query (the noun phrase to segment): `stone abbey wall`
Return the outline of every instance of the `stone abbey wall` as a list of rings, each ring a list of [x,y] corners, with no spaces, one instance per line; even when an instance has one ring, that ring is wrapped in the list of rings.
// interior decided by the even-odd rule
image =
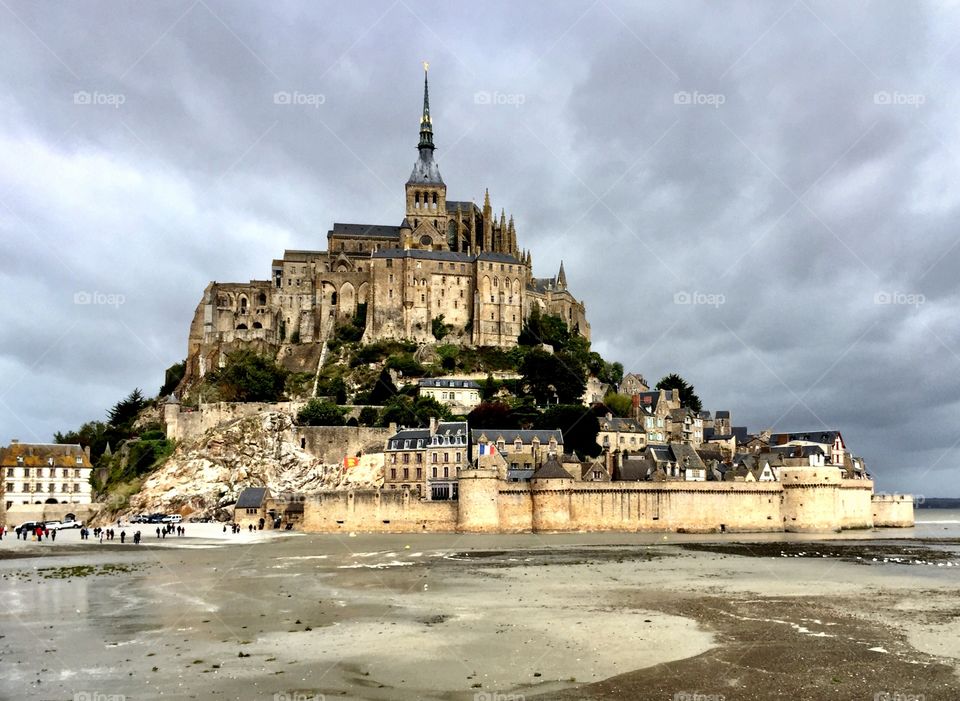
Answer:
[[[521,532],[604,531],[642,532],[647,531],[704,533],[725,532],[835,532],[842,529],[913,526],[913,499],[907,495],[872,497],[873,483],[867,480],[841,480],[836,470],[817,468],[784,469],[785,482],[665,482],[586,483],[560,479],[533,480],[529,483],[502,482],[493,469],[464,470],[459,479],[459,502],[430,502],[408,497],[406,492],[331,492],[322,494],[306,504],[304,530],[331,533],[340,530],[400,531]]]

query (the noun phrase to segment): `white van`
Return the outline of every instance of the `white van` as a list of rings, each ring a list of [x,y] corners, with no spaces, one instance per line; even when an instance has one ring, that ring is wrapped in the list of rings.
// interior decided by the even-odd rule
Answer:
[[[177,514],[166,516],[163,520],[163,522],[168,523],[181,523],[183,519],[181,515]]]

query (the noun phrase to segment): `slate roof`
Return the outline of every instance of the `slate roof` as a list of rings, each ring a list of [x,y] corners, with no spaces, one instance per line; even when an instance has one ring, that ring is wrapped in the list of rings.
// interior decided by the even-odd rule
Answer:
[[[502,438],[505,443],[514,443],[518,436],[524,444],[530,444],[536,437],[542,445],[548,443],[553,437],[559,445],[563,443],[562,430],[558,430],[489,429],[471,429],[471,435],[474,442],[478,442],[485,435],[490,442],[495,442]]]
[[[243,490],[239,495],[236,504],[236,508],[259,508],[263,506],[264,502],[268,495],[268,489],[264,487],[250,487]]]
[[[480,389],[480,384],[474,380],[451,379],[439,378],[424,378],[419,381],[420,387],[447,388],[454,388]]]
[[[515,255],[506,253],[500,253],[488,251],[482,251],[477,256],[477,260],[498,262],[514,264],[519,264],[520,262]]]
[[[430,432],[429,428],[418,428],[414,429],[402,429],[388,439],[386,450],[412,450],[425,447],[429,441],[430,437]]]
[[[610,418],[602,417],[599,421],[601,431],[643,432],[643,427],[637,420],[628,418],[618,417],[614,417]]]
[[[356,236],[374,238],[399,239],[400,231],[400,226],[358,224],[334,222],[332,229],[328,231],[328,236]]]
[[[679,443],[670,443],[669,447],[674,456],[674,460],[678,466],[691,469],[705,469],[705,465],[694,448],[690,445]]]
[[[655,391],[642,392],[638,394],[640,407],[648,408],[651,412],[655,411],[659,401],[660,394],[659,390]]]
[[[426,184],[443,184],[443,180],[439,170],[437,162],[433,159],[432,150],[424,149],[420,149],[420,154],[415,163],[407,183]]]
[[[738,444],[744,443],[749,440],[749,436],[747,427],[741,426],[732,426],[731,429],[731,434],[735,437]]]
[[[840,436],[840,432],[835,430],[828,430],[824,431],[812,431],[802,432],[780,433],[771,434],[770,441],[770,445],[783,445],[795,441],[801,441],[828,444],[833,444],[838,436]]]
[[[730,419],[730,412],[726,410],[718,410],[715,414],[715,418],[722,419]]]
[[[415,249],[383,249],[371,253],[372,257],[377,258],[404,258],[430,260],[452,261],[456,262],[473,263],[477,257],[470,254],[462,252],[446,251],[439,251]]]
[[[533,479],[572,479],[571,476],[555,458],[550,458],[534,471]]]
[[[455,213],[458,207],[459,206],[462,211],[467,212],[475,210],[479,212],[479,208],[473,201],[462,201],[446,200],[446,211],[449,213]]]
[[[27,467],[38,466],[50,466],[49,460],[53,458],[53,467],[91,468],[92,466],[83,448],[78,444],[21,443],[17,442],[0,449],[0,466],[9,467],[23,466]],[[18,462],[18,457],[23,457],[23,463]],[[81,464],[76,462],[77,458],[81,458]]]
[[[618,470],[617,479],[623,481],[643,481],[647,480],[649,472],[654,469],[655,465],[652,461],[645,457],[638,458],[634,457],[624,458],[621,465]]]

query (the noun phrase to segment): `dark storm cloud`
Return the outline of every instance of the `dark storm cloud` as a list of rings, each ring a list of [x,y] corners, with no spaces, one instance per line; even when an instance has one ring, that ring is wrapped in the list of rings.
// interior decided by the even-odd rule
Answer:
[[[956,321],[958,179],[956,10],[898,3],[680,4],[641,7],[610,2],[496,4],[454,9],[443,3],[257,4],[186,2],[142,6],[116,3],[48,6],[17,2],[0,9],[0,44],[7,67],[0,88],[0,285],[6,301],[0,368],[0,434],[39,441],[97,415],[136,384],[155,393],[165,367],[183,357],[190,317],[207,281],[264,278],[284,247],[321,248],[333,220],[393,224],[401,215],[403,185],[413,160],[420,95],[419,61],[429,59],[438,158],[452,197],[480,199],[489,186],[494,206],[515,214],[521,245],[532,249],[537,275],[552,274],[564,258],[570,283],[586,302],[597,349],[652,379],[677,370],[695,384],[709,409],[731,409],[736,423],[779,429],[840,428],[852,448],[866,456],[884,488],[955,494],[960,490],[956,454],[960,334]],[[302,104],[277,104],[276,93],[299,94]]]

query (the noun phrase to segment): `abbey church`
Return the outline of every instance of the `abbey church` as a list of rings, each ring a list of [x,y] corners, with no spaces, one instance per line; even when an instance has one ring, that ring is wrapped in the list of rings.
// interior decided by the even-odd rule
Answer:
[[[488,191],[481,203],[447,199],[447,189],[434,156],[435,148],[426,67],[417,159],[405,187],[405,215],[399,225],[335,223],[327,234],[327,250],[288,250],[272,264],[270,279],[239,283],[209,283],[198,306],[190,329],[187,375],[200,376],[217,365],[224,354],[240,344],[259,346],[262,351],[284,347],[286,354],[300,356],[307,366],[339,323],[363,322],[363,342],[402,338],[424,343],[436,343],[434,320],[440,320],[449,332],[447,341],[464,345],[509,347],[516,344],[523,322],[534,306],[563,318],[569,329],[590,338],[584,305],[569,292],[563,265],[554,277],[533,278],[531,252],[519,248],[515,223],[502,211],[495,216]]]

